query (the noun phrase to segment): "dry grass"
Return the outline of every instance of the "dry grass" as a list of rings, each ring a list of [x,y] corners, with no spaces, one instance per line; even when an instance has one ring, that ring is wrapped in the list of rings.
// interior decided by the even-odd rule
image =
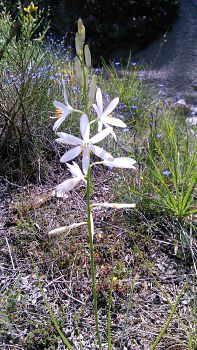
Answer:
[[[96,344],[92,305],[88,239],[87,233],[84,227],[55,239],[49,239],[47,233],[51,228],[84,220],[86,216],[85,190],[82,186],[62,199],[51,197],[51,190],[54,182],[54,176],[50,181],[51,189],[45,186],[14,187],[4,181],[2,187],[4,198],[2,205],[1,249],[2,253],[1,269],[2,309],[1,317],[2,329],[1,333],[2,349],[8,350],[17,349],[65,349],[58,337],[45,307],[38,285],[36,275],[37,271],[51,307],[59,322],[62,329],[76,349],[97,349]],[[121,339],[124,345],[122,349],[147,350],[164,325],[171,309],[164,296],[158,289],[150,272],[152,272],[173,304],[183,284],[187,283],[187,290],[181,300],[178,310],[180,316],[187,329],[191,326],[191,335],[194,331],[194,322],[192,314],[194,310],[194,275],[191,258],[179,257],[174,253],[178,246],[172,242],[177,228],[176,223],[168,222],[164,223],[165,228],[154,220],[148,220],[142,215],[139,221],[138,214],[132,212],[112,211],[108,209],[102,211],[94,210],[95,234],[95,258],[99,313],[103,343],[103,348],[107,350],[106,325],[106,314],[112,268],[117,279],[114,286],[112,308],[111,312],[113,349],[120,349]],[[92,198],[96,201],[116,201],[116,195],[110,189],[118,187],[118,175],[98,167],[95,171],[93,193]],[[174,317],[166,335],[157,349],[169,349],[178,350],[193,349],[188,347],[188,342],[178,318]],[[129,297],[131,302],[125,329],[125,319]],[[58,182],[66,176],[60,172],[55,181]],[[167,236],[166,226],[169,231]]]

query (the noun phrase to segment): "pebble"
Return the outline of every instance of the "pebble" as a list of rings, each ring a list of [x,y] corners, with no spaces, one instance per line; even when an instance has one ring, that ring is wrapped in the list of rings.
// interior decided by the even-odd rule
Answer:
[[[178,100],[178,101],[174,103],[174,107],[176,110],[186,114],[188,114],[190,110],[189,106],[187,105],[184,99],[182,99]]]

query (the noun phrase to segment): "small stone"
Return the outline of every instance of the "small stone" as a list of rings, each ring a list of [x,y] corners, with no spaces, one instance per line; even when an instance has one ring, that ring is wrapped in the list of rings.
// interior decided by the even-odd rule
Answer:
[[[21,277],[21,283],[23,288],[27,287],[28,283],[29,285],[28,277]]]
[[[186,119],[186,123],[190,126],[194,126],[197,125],[197,116],[193,117],[190,117]]]
[[[191,116],[196,116],[197,118],[197,107],[192,106],[191,109]]]
[[[152,301],[153,301],[154,304],[160,304],[161,302],[159,295],[158,294],[156,295],[155,296]]]
[[[188,114],[190,110],[188,105],[186,103],[184,99],[182,99],[178,100],[178,101],[174,103],[174,109],[178,112],[185,113],[183,114]]]
[[[183,107],[187,106],[187,105],[184,99],[180,99],[174,104],[180,106],[185,106]]]

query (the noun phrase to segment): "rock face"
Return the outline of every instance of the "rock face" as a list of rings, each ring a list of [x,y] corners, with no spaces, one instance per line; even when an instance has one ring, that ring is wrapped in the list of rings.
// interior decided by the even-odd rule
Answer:
[[[174,98],[174,102],[184,98],[187,104],[197,105],[197,48],[196,44],[197,36],[197,0],[181,0],[181,4],[180,8],[179,17],[173,24],[171,31],[167,32],[165,36],[155,41],[148,47],[144,50],[136,54],[135,58],[137,62],[143,64],[145,68],[144,78],[147,83],[157,90],[163,85],[162,89],[166,97],[170,97]],[[123,54],[128,55],[128,52]]]
[[[76,31],[77,18],[81,17],[86,27],[87,33],[87,40],[94,51],[94,56],[100,57],[101,56],[107,57],[111,56],[111,52],[124,47],[132,48],[133,52],[145,47],[169,27],[176,17],[179,9],[180,0],[104,0],[48,0],[43,3],[50,5],[51,9],[52,25],[52,30],[58,35],[64,35],[67,33],[71,33]]]

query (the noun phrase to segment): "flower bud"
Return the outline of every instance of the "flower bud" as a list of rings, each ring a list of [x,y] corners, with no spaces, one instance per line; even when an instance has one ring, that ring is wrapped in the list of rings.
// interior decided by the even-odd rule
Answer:
[[[84,50],[85,57],[86,67],[89,68],[91,67],[91,55],[90,50],[88,45],[86,43]]]
[[[81,19],[79,19],[78,22],[78,33],[80,34],[81,40],[84,44],[85,40],[85,28]]]
[[[75,46],[77,55],[80,57],[82,54],[83,47],[83,43],[82,41],[79,33],[76,33],[75,42]]]
[[[82,68],[81,65],[80,61],[78,57],[75,57],[74,64],[74,66],[76,74],[77,79],[81,82],[83,78]]]
[[[91,207],[103,207],[116,209],[120,209],[135,208],[136,206],[136,204],[135,203],[129,204],[131,203],[110,203],[104,202],[106,203],[95,203],[91,204]]]
[[[89,89],[88,99],[90,104],[92,104],[93,100],[94,102],[95,97],[97,82],[97,76],[95,75],[93,75],[91,81]]]
[[[76,223],[66,226],[61,227],[54,229],[49,232],[48,233],[49,236],[55,236],[62,233],[65,233],[71,230],[79,227],[83,225],[87,225],[87,222],[83,222],[79,223]]]

